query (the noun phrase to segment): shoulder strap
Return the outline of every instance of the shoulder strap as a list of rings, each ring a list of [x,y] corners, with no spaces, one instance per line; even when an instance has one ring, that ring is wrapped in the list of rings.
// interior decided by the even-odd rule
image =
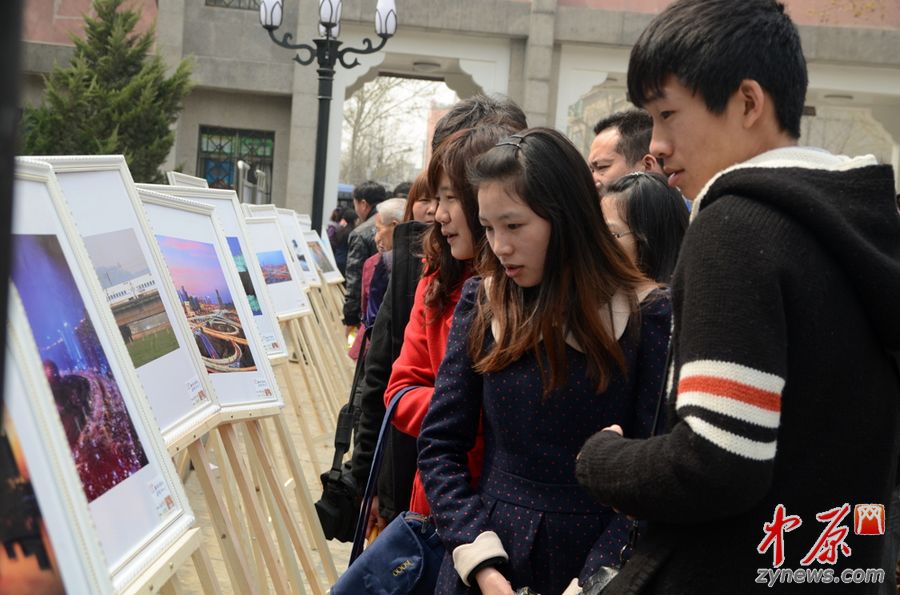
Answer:
[[[364,375],[365,366],[364,362],[367,343],[372,329],[366,327],[361,343],[348,402],[340,410],[335,428],[334,443],[335,450],[331,468],[328,472],[330,478],[336,481],[340,478],[344,457],[350,448],[352,440],[352,436],[357,417],[357,393],[358,386]]]
[[[390,428],[392,417],[401,398],[414,387],[410,386],[403,389],[394,396],[389,403],[384,416],[373,455],[370,472],[366,485],[358,517],[349,563],[350,564],[362,553],[365,537],[364,533],[371,504],[377,488],[377,482],[383,457],[384,445],[388,429]]]

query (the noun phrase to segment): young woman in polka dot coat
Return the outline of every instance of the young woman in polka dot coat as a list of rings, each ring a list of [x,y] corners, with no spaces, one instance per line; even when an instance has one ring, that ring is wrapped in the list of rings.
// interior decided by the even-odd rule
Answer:
[[[447,549],[436,593],[505,593],[527,586],[541,595],[558,595],[594,573],[601,565],[617,563],[631,524],[626,518],[595,502],[575,478],[575,459],[583,443],[598,430],[622,419],[625,435],[649,436],[664,372],[670,321],[669,298],[639,273],[606,227],[590,172],[576,148],[560,133],[536,127],[505,139],[478,159],[469,176],[478,189],[479,218],[491,249],[483,251],[477,267],[481,276],[467,280],[454,316],[446,350],[419,439],[419,467],[433,514]],[[483,424],[485,451],[480,481],[473,486],[467,458]]]
[[[512,131],[504,127],[487,126],[458,131],[440,144],[429,163],[428,178],[438,197],[438,205],[435,215],[436,223],[423,239],[425,255],[425,271],[416,289],[414,301],[400,354],[395,362],[384,396],[386,406],[401,389],[405,392],[391,421],[401,432],[417,437],[433,393],[437,370],[443,357],[452,318],[463,284],[473,273],[472,261],[484,239],[484,232],[477,219],[477,196],[466,176],[466,166]],[[417,472],[414,479],[409,510],[423,514],[429,514],[429,506]],[[469,455],[471,472],[477,478],[481,467],[482,446],[479,440]]]

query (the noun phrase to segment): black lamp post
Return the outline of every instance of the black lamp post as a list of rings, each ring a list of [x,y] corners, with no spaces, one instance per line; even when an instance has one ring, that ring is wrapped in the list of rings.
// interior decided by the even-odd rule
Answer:
[[[341,0],[319,0],[319,29],[320,37],[313,40],[315,47],[308,44],[292,44],[293,34],[285,33],[279,40],[274,32],[281,26],[283,15],[283,0],[259,0],[260,20],[263,27],[268,30],[270,38],[278,45],[293,50],[300,50],[293,59],[304,66],[316,61],[319,78],[318,93],[319,100],[312,212],[311,216],[313,228],[321,232],[323,215],[329,120],[336,62],[349,69],[360,64],[356,58],[347,58],[349,54],[369,54],[379,51],[394,34],[397,27],[397,15],[394,0],[378,0],[376,6],[375,27],[380,43],[375,47],[369,38],[363,40],[363,48],[341,47],[342,43],[339,39],[342,4]],[[300,52],[306,52],[306,56],[302,58]]]

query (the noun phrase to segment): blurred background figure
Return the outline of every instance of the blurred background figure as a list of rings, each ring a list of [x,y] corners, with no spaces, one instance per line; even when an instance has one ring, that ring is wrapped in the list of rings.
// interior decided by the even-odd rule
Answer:
[[[407,198],[410,191],[411,186],[411,182],[405,181],[396,185],[393,190],[392,194],[392,198]]]
[[[348,252],[349,236],[351,232],[355,229],[358,219],[356,212],[352,209],[343,209],[335,231],[333,235],[329,234],[329,238],[338,268],[343,276],[345,273]]]
[[[628,173],[638,171],[650,171],[662,174],[662,166],[650,152],[650,145],[653,124],[651,116],[643,110],[634,109],[614,113],[600,120],[594,127],[595,138],[591,145],[588,162],[596,187],[601,195],[606,194],[606,185]]]
[[[688,226],[689,214],[680,191],[668,185],[665,176],[655,173],[635,172],[626,175],[610,183],[601,199],[601,208],[608,227],[643,274],[657,283],[669,284],[673,273],[682,241]]]
[[[343,322],[347,336],[356,331],[361,323],[361,299],[362,267],[366,260],[377,252],[374,239],[375,231],[374,223],[375,207],[387,198],[387,191],[380,183],[368,181],[355,187],[353,193],[354,208],[361,221],[349,236],[346,268],[344,273],[346,293],[343,308]]]
[[[432,196],[428,186],[427,171],[423,170],[412,184],[409,190],[404,217],[404,221],[414,221],[429,224],[434,222],[434,217],[438,202],[437,197]]]

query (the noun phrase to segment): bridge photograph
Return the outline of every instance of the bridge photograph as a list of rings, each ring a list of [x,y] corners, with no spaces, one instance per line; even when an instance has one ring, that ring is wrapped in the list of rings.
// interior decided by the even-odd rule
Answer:
[[[220,263],[212,244],[158,235],[157,240],[177,290],[183,311],[191,328],[199,352],[209,373],[250,372],[257,368]]]

